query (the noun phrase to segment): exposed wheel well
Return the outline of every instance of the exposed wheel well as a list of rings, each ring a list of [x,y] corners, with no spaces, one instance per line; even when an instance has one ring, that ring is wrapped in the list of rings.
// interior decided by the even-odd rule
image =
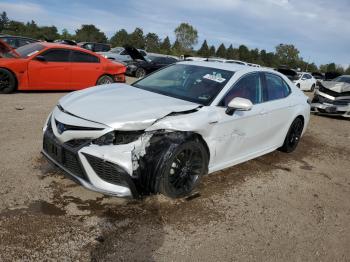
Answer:
[[[11,69],[3,67],[0,67],[0,69],[4,69],[8,71],[14,76],[16,84],[16,91],[18,88],[18,80],[16,75]]]

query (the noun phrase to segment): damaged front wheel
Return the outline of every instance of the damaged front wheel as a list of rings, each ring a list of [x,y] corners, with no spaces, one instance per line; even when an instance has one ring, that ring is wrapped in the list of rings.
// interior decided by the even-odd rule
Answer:
[[[159,192],[171,198],[177,198],[189,195],[193,189],[197,186],[203,175],[208,172],[208,154],[204,146],[199,141],[188,141],[174,148],[169,158],[166,163],[160,178]]]

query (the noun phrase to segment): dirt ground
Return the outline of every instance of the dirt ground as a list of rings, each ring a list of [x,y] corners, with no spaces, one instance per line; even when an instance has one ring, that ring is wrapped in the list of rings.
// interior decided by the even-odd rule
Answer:
[[[139,201],[108,197],[89,191],[74,183],[46,161],[40,154],[42,139],[41,128],[48,114],[65,93],[44,93],[32,92],[0,95],[0,261],[28,260],[103,261],[350,261],[350,121],[338,118],[312,116],[310,124],[296,151],[291,154],[276,152],[208,176],[204,180],[199,189],[197,197],[179,200],[170,200],[160,196],[155,196]]]

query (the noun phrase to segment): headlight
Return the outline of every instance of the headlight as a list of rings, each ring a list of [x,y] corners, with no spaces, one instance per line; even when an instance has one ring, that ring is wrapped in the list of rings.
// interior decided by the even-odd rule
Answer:
[[[101,145],[109,145],[113,144],[116,145],[127,144],[132,142],[138,139],[144,132],[143,130],[140,130],[136,131],[112,131],[96,139],[91,143],[103,146]]]

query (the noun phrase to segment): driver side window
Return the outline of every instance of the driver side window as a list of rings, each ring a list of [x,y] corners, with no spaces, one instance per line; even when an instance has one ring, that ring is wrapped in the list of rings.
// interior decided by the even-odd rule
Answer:
[[[228,92],[223,99],[219,104],[219,106],[222,106],[227,107],[229,102],[234,98],[239,97],[249,99],[253,104],[257,104],[262,102],[262,82],[259,73],[252,73],[250,74],[242,77]]]

